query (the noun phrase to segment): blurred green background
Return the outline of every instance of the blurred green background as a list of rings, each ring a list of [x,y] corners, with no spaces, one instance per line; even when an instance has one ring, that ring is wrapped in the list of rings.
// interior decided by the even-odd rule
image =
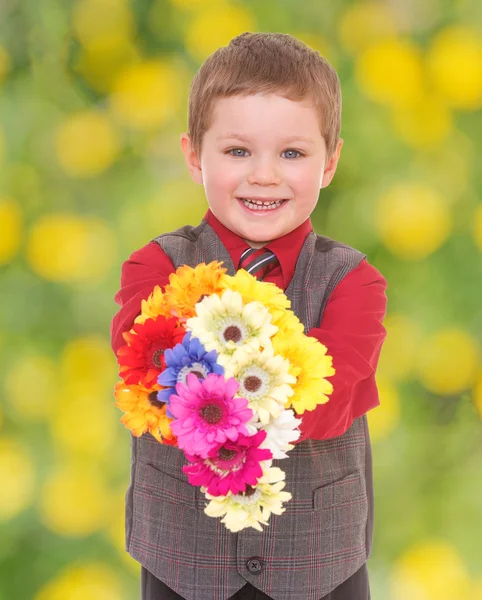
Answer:
[[[129,478],[129,433],[120,422],[121,412],[113,406],[117,368],[108,333],[123,259],[157,235],[187,223],[197,224],[207,209],[202,187],[191,182],[180,148],[179,136],[187,127],[187,99],[191,78],[207,55],[243,31],[278,31],[295,35],[326,56],[339,73],[343,89],[342,156],[334,182],[322,192],[313,220],[317,232],[357,247],[388,280],[387,338],[377,373],[382,405],[369,414],[374,456],[376,522],[373,552],[369,562],[373,600],[480,600],[482,596],[482,427],[482,197],[482,3],[478,0],[435,0],[375,2],[267,0],[222,1],[184,0],[0,0],[0,600],[129,600],[139,597],[139,565],[124,552],[124,498]]]

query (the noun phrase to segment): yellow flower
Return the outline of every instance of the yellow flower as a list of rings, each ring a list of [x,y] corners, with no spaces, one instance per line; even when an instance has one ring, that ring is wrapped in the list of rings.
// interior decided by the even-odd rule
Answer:
[[[234,277],[226,275],[221,279],[221,285],[224,289],[228,288],[241,294],[244,303],[248,303],[254,301],[260,301],[268,310],[272,316],[272,324],[279,326],[277,322],[283,318],[286,310],[290,308],[291,302],[282,291],[274,283],[258,281],[256,278],[243,269],[240,269]]]
[[[114,394],[117,401],[113,404],[126,413],[120,420],[127,428],[131,430],[134,436],[139,437],[148,430],[160,443],[168,443],[173,444],[175,440],[170,428],[170,424],[173,419],[169,419],[166,414],[166,405],[159,406],[159,402],[157,399],[157,391],[162,387],[156,384],[152,389],[148,389],[142,386],[132,385],[126,385],[122,380],[115,385]]]
[[[170,312],[167,314],[182,317],[193,317],[196,313],[195,306],[204,296],[208,296],[212,294],[219,293],[223,290],[221,283],[222,276],[226,271],[221,262],[213,261],[208,264],[202,263],[193,268],[186,265],[179,267],[176,272],[170,275],[169,284],[165,287],[164,300],[166,309]]]
[[[285,473],[279,467],[267,467],[267,464],[263,464],[263,475],[258,481],[256,487],[247,486],[247,492],[234,495],[231,493],[226,496],[213,496],[206,492],[206,488],[201,488],[209,502],[204,511],[208,516],[215,517],[225,516],[221,520],[231,532],[237,532],[249,527],[262,531],[261,524],[268,525],[268,520],[272,514],[282,515],[286,509],[282,507],[282,503],[290,500],[292,496],[289,492],[282,491],[285,486]]]
[[[335,375],[335,370],[332,366],[332,357],[326,354],[327,348],[316,339],[302,334],[296,333],[290,336],[275,336],[272,340],[274,350],[290,361],[290,374],[297,378],[297,382],[293,385],[294,393],[285,406],[287,408],[293,407],[297,414],[303,414],[305,410],[313,410],[317,405],[326,403],[330,399],[326,396],[333,392],[333,384],[324,378]]]
[[[160,286],[156,285],[147,299],[141,301],[141,305],[142,309],[140,314],[135,319],[134,323],[143,323],[150,318],[154,320],[160,315],[168,317],[170,316],[170,308],[166,305],[164,293]]]

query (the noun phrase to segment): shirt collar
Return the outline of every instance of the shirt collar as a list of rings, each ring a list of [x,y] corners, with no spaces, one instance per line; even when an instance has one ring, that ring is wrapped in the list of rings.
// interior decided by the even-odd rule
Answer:
[[[269,242],[265,247],[274,253],[279,261],[282,273],[283,283],[283,289],[287,288],[294,274],[299,253],[308,235],[314,230],[310,218],[307,218],[303,223],[293,230],[281,237]],[[239,236],[223,225],[212,212],[209,208],[204,218],[218,236],[230,255],[234,265],[235,269],[237,268],[242,252],[250,246]]]

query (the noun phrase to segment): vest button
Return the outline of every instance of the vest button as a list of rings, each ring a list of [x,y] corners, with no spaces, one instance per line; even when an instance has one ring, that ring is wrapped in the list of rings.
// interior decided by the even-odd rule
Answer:
[[[248,560],[246,564],[247,564],[247,568],[249,572],[254,574],[258,574],[261,572],[262,568],[262,564],[259,558],[253,557]]]

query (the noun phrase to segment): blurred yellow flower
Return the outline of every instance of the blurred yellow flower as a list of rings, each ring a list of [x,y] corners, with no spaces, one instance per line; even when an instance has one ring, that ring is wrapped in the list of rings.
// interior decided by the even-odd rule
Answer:
[[[382,241],[387,248],[398,257],[409,260],[422,260],[438,249],[446,240],[450,233],[452,225],[452,219],[449,208],[444,198],[434,189],[423,183],[402,183],[395,185],[379,198],[376,208],[375,221]]]
[[[476,580],[471,582],[471,587],[470,592],[468,598],[468,600],[482,600],[482,578],[480,578]]]
[[[356,78],[361,89],[372,100],[395,107],[408,107],[412,106],[421,100],[423,93],[423,73],[421,55],[416,45],[412,41],[393,38],[388,38],[369,46],[357,59],[355,70]]]
[[[473,385],[476,377],[477,368],[480,363],[480,351],[477,341],[464,330],[454,327],[447,327],[436,332],[421,342],[418,348],[416,358],[418,375],[420,380],[426,388],[435,393],[443,395],[459,394]]]
[[[5,386],[6,398],[16,413],[26,421],[36,421],[50,417],[58,389],[58,371],[55,363],[49,357],[37,354],[27,354],[19,357],[14,363],[10,364],[5,376]]]
[[[0,197],[0,265],[10,262],[17,253],[21,242],[23,231],[23,217],[20,205],[12,199],[4,197]]]
[[[387,331],[387,336],[380,355],[377,372],[387,379],[398,380],[402,380],[410,378],[414,370],[415,364],[415,352],[422,337],[422,333],[416,323],[406,316],[401,314],[388,314],[383,323],[384,326]]]
[[[95,177],[110,167],[116,159],[120,150],[120,142],[116,129],[105,114],[94,110],[85,110],[69,116],[59,127],[55,134],[55,149],[58,162],[67,175],[72,177],[83,178]]]
[[[473,391],[472,398],[481,419],[482,419],[482,369],[477,378]]]
[[[1,84],[10,69],[10,60],[9,56],[6,51],[1,45],[0,47],[0,84]]]
[[[111,107],[114,115],[121,123],[134,129],[143,130],[151,130],[159,128],[175,115],[178,108],[182,92],[181,80],[175,63],[164,60],[147,60],[143,62],[128,65],[121,71],[112,88],[111,101]]]
[[[474,232],[475,242],[478,248],[482,251],[482,204],[479,204],[475,211],[473,223],[474,225]]]
[[[339,24],[339,38],[342,45],[347,51],[353,54],[357,54],[376,42],[384,38],[395,36],[397,32],[396,21],[395,17],[389,5],[382,2],[370,1],[352,4],[346,8],[341,16]]]
[[[135,32],[135,25],[133,15],[127,0],[77,0],[72,11],[72,22],[73,30],[76,36],[82,44],[88,44],[97,38],[102,37],[114,36],[118,38],[130,38]]]
[[[227,45],[232,38],[246,31],[256,31],[257,28],[254,17],[246,7],[240,4],[221,4],[207,7],[202,11],[198,12],[187,27],[185,43],[187,51],[199,62],[203,61],[212,53],[220,47]]]
[[[453,547],[443,540],[422,540],[404,553],[394,566],[390,579],[391,600],[460,600],[468,598],[469,582],[467,571],[460,555]]]
[[[27,508],[32,502],[34,494],[35,482],[35,469],[30,456],[26,448],[17,441],[6,437],[0,437],[0,479],[1,483],[0,504],[0,522],[10,520]]]
[[[395,109],[393,113],[393,121],[395,130],[401,139],[411,146],[423,148],[436,145],[444,142],[453,127],[452,117],[451,113],[438,97],[433,95],[423,97],[421,101],[408,108]]]
[[[51,472],[41,490],[39,500],[39,510],[43,524],[52,531],[60,535],[75,537],[86,536],[102,528],[110,511],[110,495],[105,480],[99,469],[89,463],[69,462]]]
[[[69,565],[43,586],[32,600],[127,600],[123,585],[117,573],[110,567],[99,562]]]
[[[482,106],[482,39],[479,30],[459,25],[451,25],[437,34],[433,39],[427,55],[427,67],[433,83],[444,96],[449,104],[458,109],[474,110]]]
[[[103,222],[97,218],[80,216],[73,213],[52,213],[41,217],[33,224],[29,237],[26,250],[27,260],[34,272],[39,276],[48,280],[64,282],[78,282],[95,284],[107,274],[115,259],[117,250],[115,236],[111,229]]]
[[[375,442],[388,436],[396,427],[400,420],[400,400],[397,388],[389,379],[377,374],[376,380],[379,393],[380,405],[367,413],[370,435],[372,442]]]

